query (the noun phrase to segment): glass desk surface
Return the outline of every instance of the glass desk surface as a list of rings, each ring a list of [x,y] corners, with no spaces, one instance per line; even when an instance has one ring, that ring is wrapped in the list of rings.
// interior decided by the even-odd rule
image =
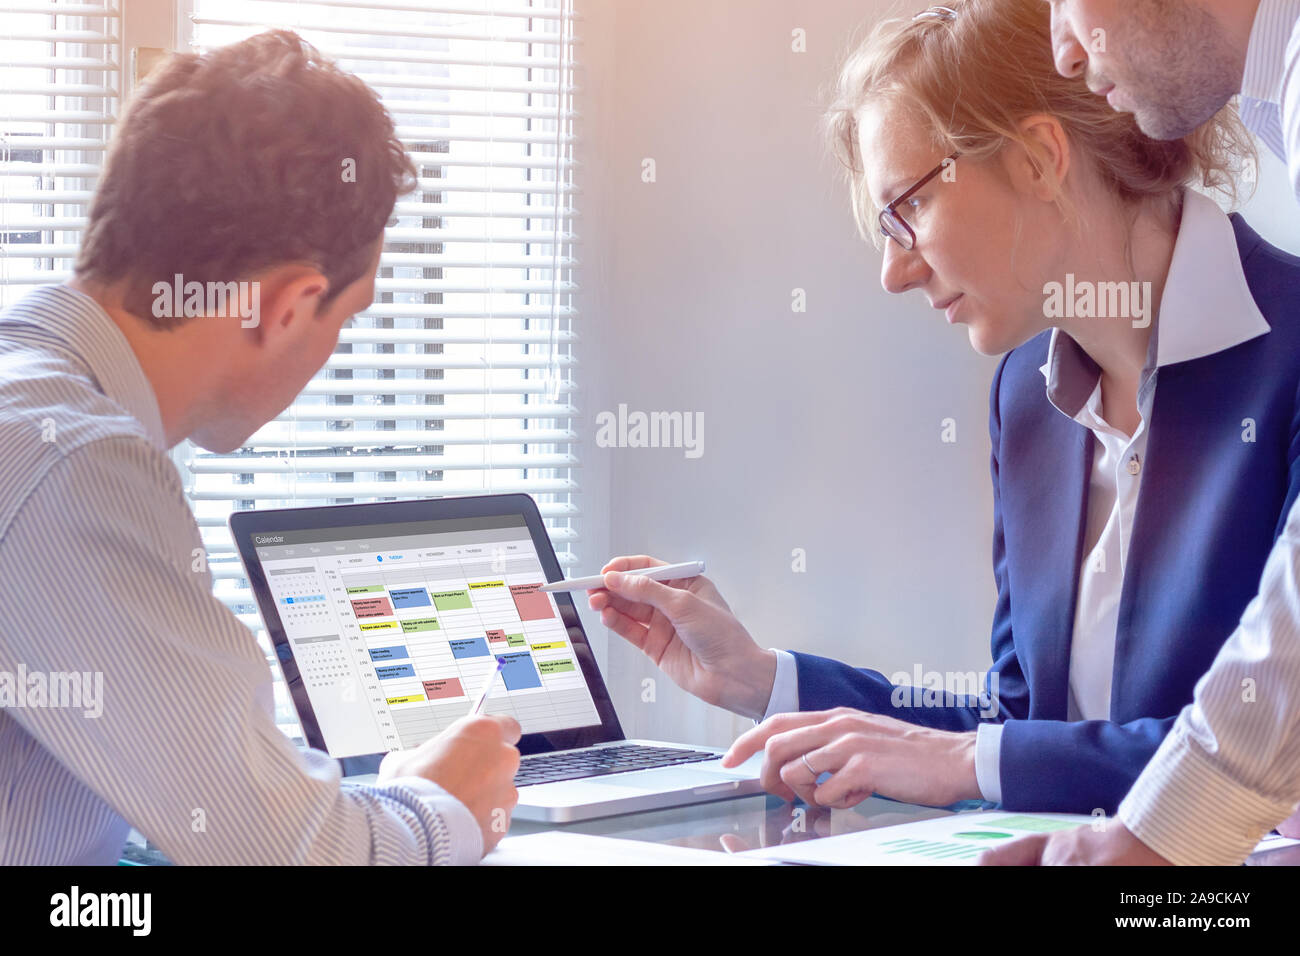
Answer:
[[[951,810],[905,804],[874,796],[850,809],[832,810],[788,803],[770,795],[760,794],[743,798],[626,814],[564,824],[514,820],[508,835],[517,836],[552,830],[620,838],[724,852],[736,852],[947,815]],[[982,805],[976,800],[959,806],[974,809]]]
[[[872,796],[851,809],[835,810],[788,803],[769,795],[761,794],[737,799],[619,815],[566,824],[513,820],[508,835],[518,836],[552,830],[610,837],[724,852],[736,852],[932,818],[985,806],[979,801],[968,801],[946,809],[907,804]],[[1251,855],[1246,865],[1300,865],[1300,845]]]

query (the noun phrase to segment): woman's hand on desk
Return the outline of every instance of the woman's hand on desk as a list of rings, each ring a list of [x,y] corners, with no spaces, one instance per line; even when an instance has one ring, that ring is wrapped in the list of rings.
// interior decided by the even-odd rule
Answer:
[[[766,790],[787,800],[800,799],[810,805],[847,809],[876,793],[903,802],[939,806],[982,797],[975,774],[975,732],[950,732],[924,727],[889,717],[846,708],[824,711],[775,715],[737,739],[723,759],[724,766],[736,766],[760,750],[765,753],[760,778]],[[817,780],[828,772],[831,776],[818,786]]]
[[[640,575],[619,575],[609,573],[665,565],[664,561],[644,555],[616,557],[603,567],[607,587],[588,591],[590,608],[601,613],[602,623],[645,653],[675,683],[705,701],[758,720],[766,711],[777,669],[774,652],[760,648],[733,614],[713,583],[703,575],[666,582],[652,581]]]

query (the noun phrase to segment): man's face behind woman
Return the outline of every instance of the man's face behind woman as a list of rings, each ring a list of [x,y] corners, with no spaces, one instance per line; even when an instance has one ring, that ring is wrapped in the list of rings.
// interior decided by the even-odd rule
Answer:
[[[1215,115],[1237,93],[1235,79],[1240,79],[1245,63],[1240,63],[1223,25],[1205,7],[1191,0],[1049,0],[1052,10],[1052,44],[1058,70],[1065,76],[1085,75],[1092,92],[1107,96],[1113,108],[1132,113],[1143,132],[1156,139],[1169,140],[1184,137]]]

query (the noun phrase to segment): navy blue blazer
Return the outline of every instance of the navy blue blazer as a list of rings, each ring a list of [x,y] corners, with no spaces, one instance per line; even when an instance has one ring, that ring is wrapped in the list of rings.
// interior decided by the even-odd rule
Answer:
[[[991,639],[1002,730],[1000,761],[1003,808],[1088,813],[1099,807],[1111,814],[1160,743],[1257,591],[1262,568],[1300,488],[1300,261],[1267,244],[1238,216],[1231,217],[1248,286],[1272,331],[1214,355],[1160,367],[1133,533],[1124,573],[1117,631],[1110,720],[1067,721],[1070,649],[1084,542],[1094,436],[1048,403],[1040,368],[1046,360],[1050,331],[1005,355],[993,380],[990,397],[991,468],[994,493],[993,565],[998,592]],[[945,730],[970,731],[982,721],[978,696],[933,695],[928,707],[918,694],[899,692],[902,706],[891,704],[893,687],[884,674],[809,655],[796,653],[801,710],[847,706]],[[1247,418],[1255,421],[1255,443],[1243,440]]]

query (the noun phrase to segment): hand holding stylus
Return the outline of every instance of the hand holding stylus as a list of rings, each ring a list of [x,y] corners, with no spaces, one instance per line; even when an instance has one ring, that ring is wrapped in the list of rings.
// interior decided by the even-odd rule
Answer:
[[[589,606],[602,614],[602,623],[642,651],[679,686],[706,701],[756,719],[764,715],[771,695],[776,665],[774,652],[760,648],[733,614],[713,583],[702,575],[662,583],[645,574],[627,573],[644,569],[670,568],[666,562],[644,555],[613,558],[602,570],[602,586],[589,589]]]

